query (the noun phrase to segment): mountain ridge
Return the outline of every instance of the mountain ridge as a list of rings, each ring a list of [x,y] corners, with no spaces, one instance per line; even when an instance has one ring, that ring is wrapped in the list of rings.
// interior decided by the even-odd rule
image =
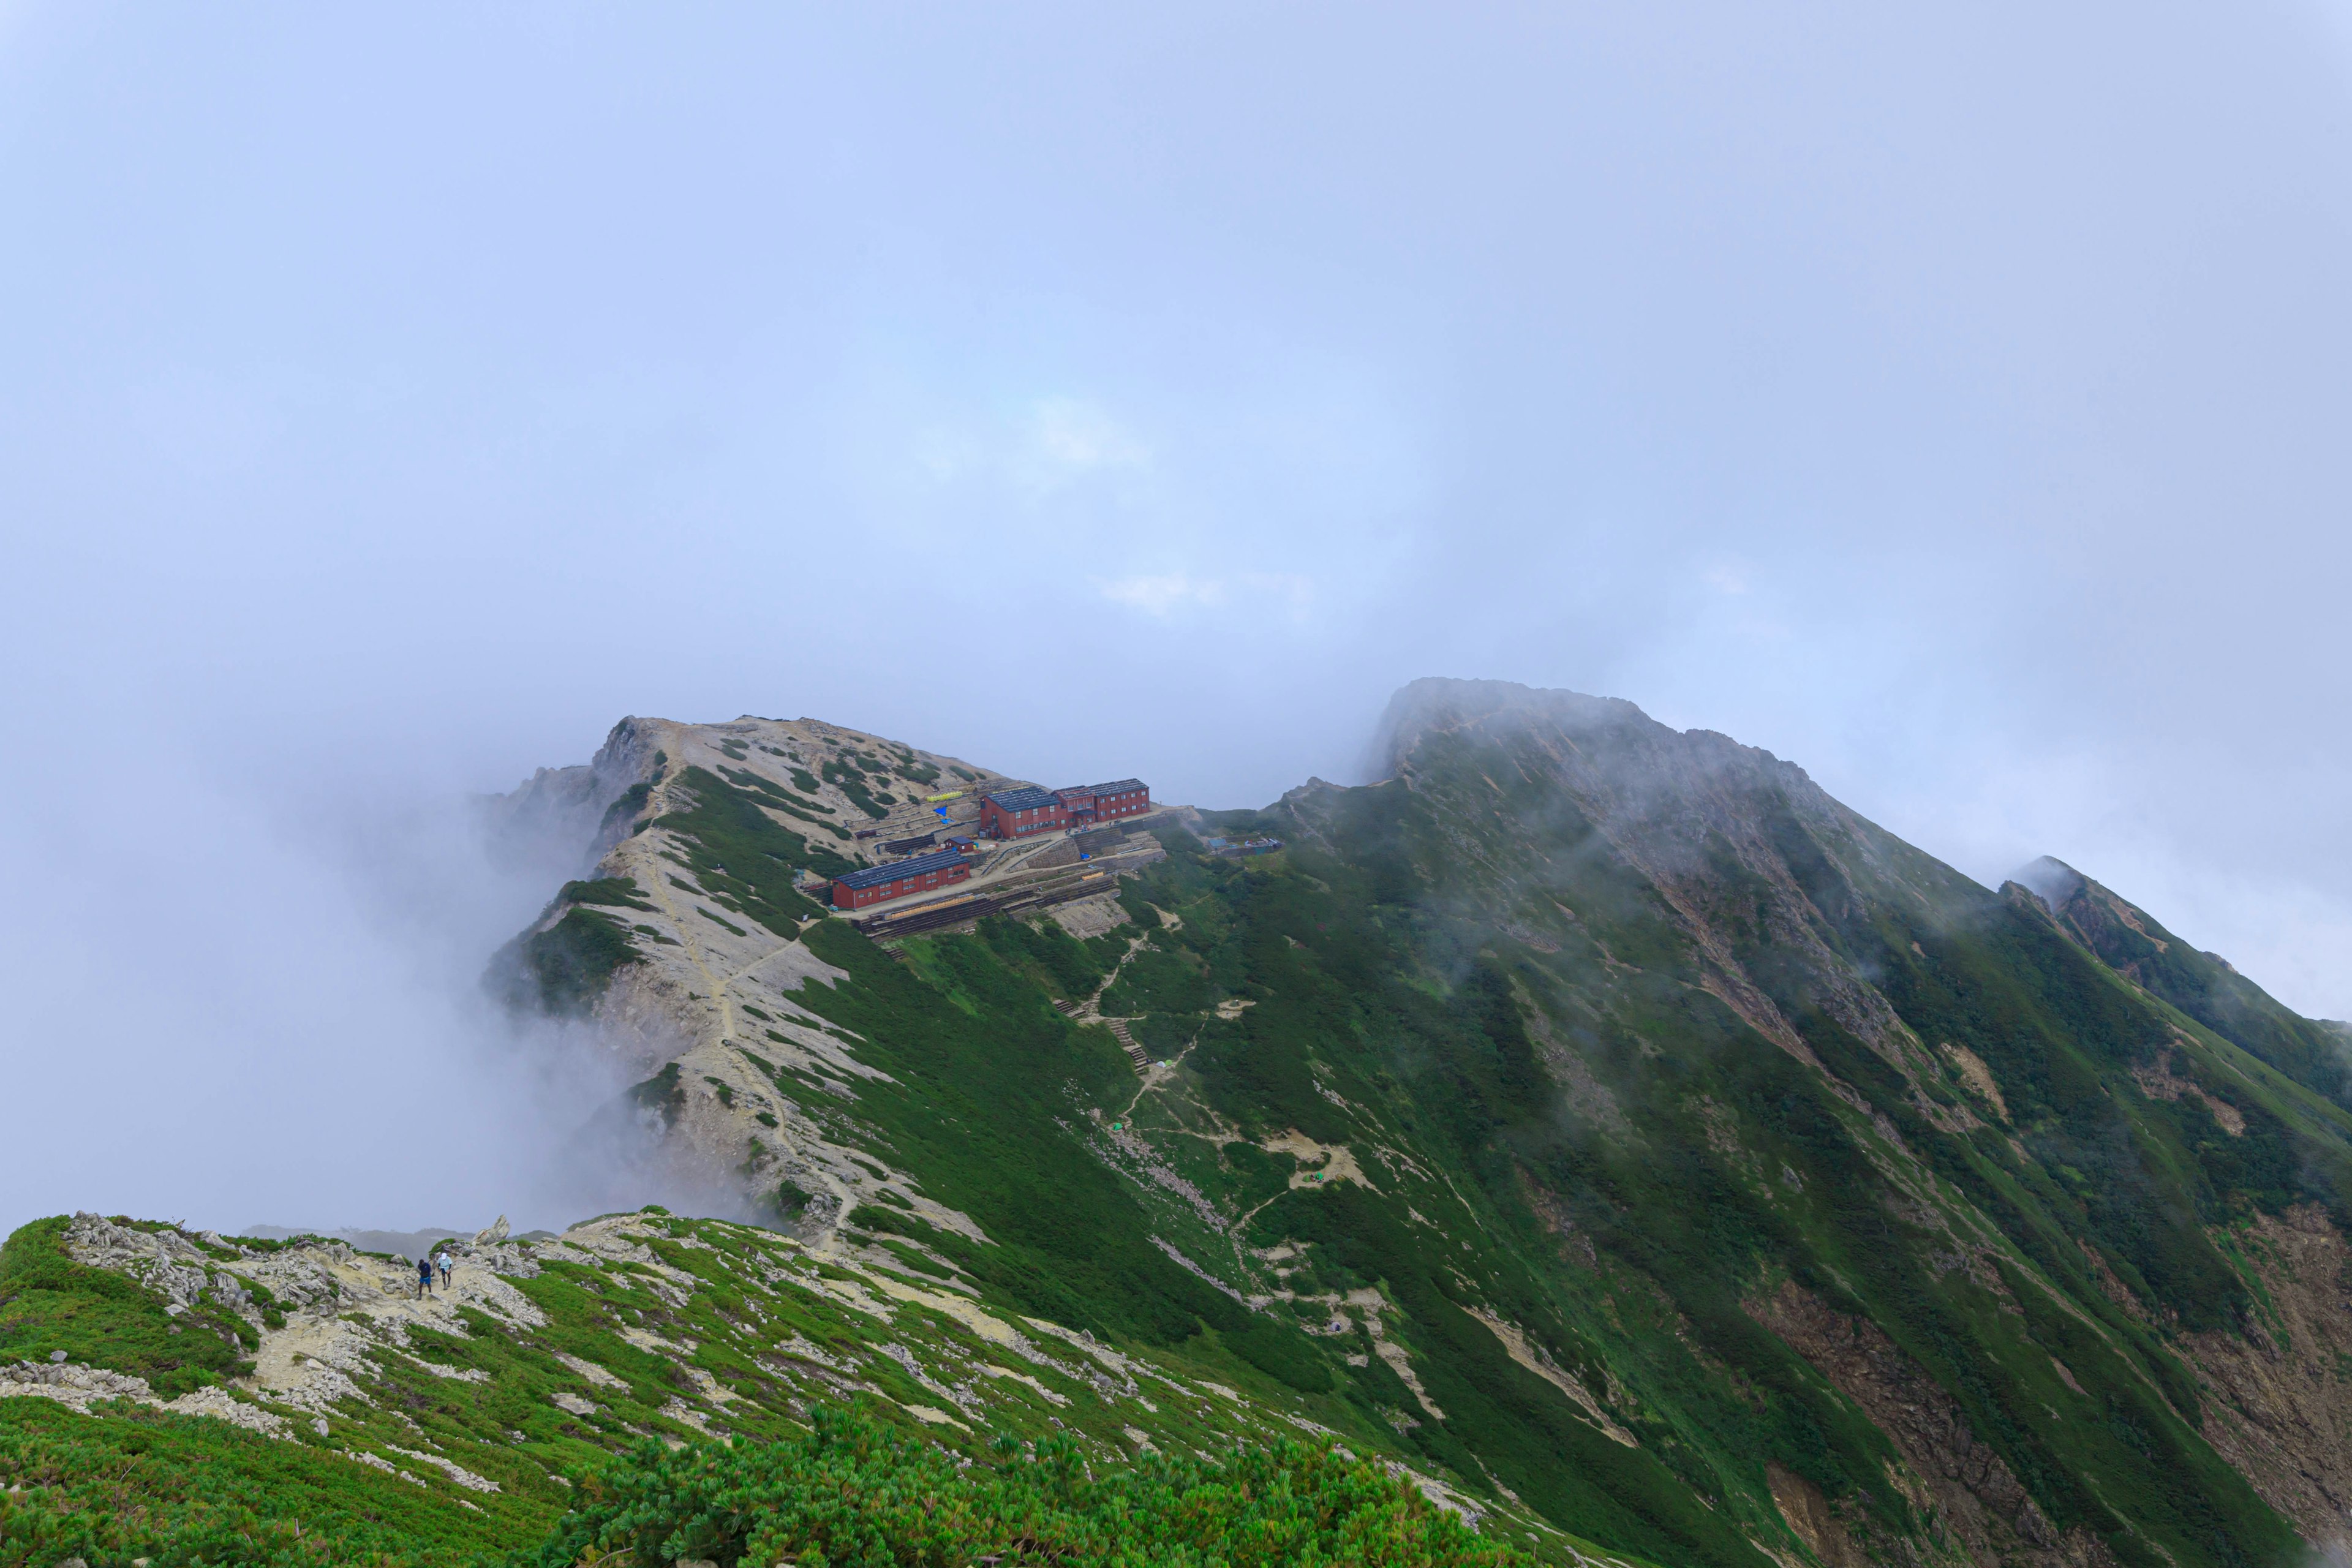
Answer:
[[[1708,731],[1674,731],[1627,702],[1485,682],[1421,680],[1399,691],[1382,722],[1390,784],[1442,803],[1441,851],[1478,867],[1460,898],[1428,875],[1412,897],[1538,951],[1600,923],[1619,925],[1622,954],[1603,933],[1594,942],[1605,969],[1645,967],[1636,934],[1666,966],[1803,1068],[1847,1114],[1868,1122],[1864,1156],[1877,1177],[1918,1203],[1932,1194],[1939,1173],[1919,1171],[1909,1137],[2018,1139],[2000,1049],[1926,1036],[1852,948],[1857,928],[1880,921],[1890,900],[1907,919],[1964,933],[2016,908],[2011,892],[1984,889],[1895,838],[1822,792],[1799,766]],[[2137,1303],[2154,1295],[2158,1315],[2189,1310],[2192,1333],[2229,1336],[2212,1314],[2249,1297],[2233,1267],[2178,1218],[2174,1203],[2121,1195],[2087,1204],[2140,1258],[2093,1247],[2096,1267]],[[1229,814],[1243,826],[1286,827],[1297,844],[1339,847],[1325,819],[1362,811],[1365,793],[1314,784],[1288,794],[1272,816]],[[2196,1079],[2188,1057],[2167,1057],[2123,1074],[2151,1102],[2200,1109],[2225,1138],[2244,1115]],[[2183,991],[2151,993],[2107,926],[2093,928],[2082,911],[2048,919],[2073,949],[2167,1008],[2168,1029]],[[1552,1020],[1540,1067],[1608,1124],[1615,1100]],[[1494,818],[1525,817],[1517,843],[1496,843],[1469,829],[1483,809]],[[1583,867],[1573,899],[1553,897],[1555,861],[1571,858]],[[2315,1079],[2309,1053],[2282,1069],[2308,1088]],[[1516,979],[1513,1001],[1536,1019],[1546,1012]],[[2014,1539],[2063,1538],[2027,1517]],[[1297,1134],[1315,1148],[1339,1142],[1330,1127]],[[1774,1494],[1783,1521],[1819,1512]],[[1925,958],[1924,928],[1893,953]],[[2061,1116],[2055,1150],[2080,1154]],[[2202,1352],[2217,1369],[2227,1358],[2220,1339]],[[2303,1404],[2326,1405],[2326,1390],[2302,1390]],[[2299,1508],[2306,1523],[2322,1516],[2309,1495]],[[2239,999],[2270,1020],[2282,1010]],[[1779,1313],[1785,1339],[1799,1318]]]
[[[1391,787],[1433,804],[1438,816],[1405,901],[1538,953],[1589,938],[1605,973],[1665,968],[1801,1068],[1840,1109],[1869,1128],[1859,1151],[1874,1177],[1930,1213],[1955,1170],[1922,1169],[1920,1140],[1970,1146],[1991,1137],[2022,1152],[2018,1121],[2042,1117],[2053,1160],[2079,1173],[2092,1148],[2128,1136],[2126,1118],[2077,1135],[2066,1114],[2032,1080],[2051,1064],[2016,1056],[2017,1039],[1951,1040],[1949,1024],[1984,1001],[1976,988],[2004,965],[2063,963],[2011,919],[2025,912],[2008,891],[1982,889],[1829,797],[1799,766],[1707,731],[1675,731],[1623,702],[1486,682],[1424,680],[1400,690],[1381,722],[1388,779],[1356,790],[1309,784],[1264,813],[1203,814],[1203,826],[1279,832],[1299,848],[1355,855],[1340,818],[1386,816],[1371,865],[1394,855],[1403,816],[1374,803]],[[2173,1199],[2137,1191],[2141,1171],[2114,1192],[2077,1204],[2095,1228],[2080,1290],[2095,1276],[2160,1321],[2181,1316],[2189,1333],[2228,1336],[2250,1293],[2239,1272],[2183,1215],[2214,1204],[2195,1177]],[[2137,1022],[2116,1011],[2089,972],[2000,978],[2004,1006],[2085,1006],[2109,1037],[2091,1057],[2061,1047],[2055,1058],[2093,1081],[2177,1025],[2215,1032],[2140,983],[2111,935],[2036,911],[2039,924],[2163,1011]],[[1514,1070],[1550,1079],[1603,1124],[1627,1127],[1618,1099],[1519,975],[1505,987],[1542,1038],[1539,1066]],[[2120,1072],[2144,1100],[2201,1111],[2224,1138],[2242,1142],[2245,1113],[2198,1081],[2199,1062],[2172,1055]],[[1295,1128],[1264,1130],[1321,1149],[1346,1142],[1294,1100]],[[2058,1551],[2065,1531],[2009,1509],[2012,1539]],[[1933,974],[1928,939],[1967,946],[1977,974]],[[2080,1524],[2067,1560],[2113,1548],[2103,1532]],[[1901,945],[1862,953],[1890,918],[1912,926]],[[1479,956],[1457,952],[1442,967],[1441,985],[1476,973]],[[2001,1267],[1979,1245],[1972,1269],[2003,1291]],[[2084,1025],[2054,1019],[2032,1032],[2054,1047]],[[1975,933],[1999,926],[2005,952],[1975,952]],[[1821,1512],[1774,1493],[1782,1521]],[[2297,1505],[2308,1528],[2325,1515],[2314,1492]],[[1264,1075],[1244,1062],[1237,1076],[1263,1093]],[[1912,971],[1894,988],[1881,983],[1886,967]],[[1940,1504],[1954,1518],[1968,1511],[1957,1493]],[[1801,1317],[1782,1310],[1774,1321],[1793,1335]],[[2197,1401],[2167,1395],[2176,1419]],[[1156,1022],[1148,1008],[1130,1028],[1149,1034]],[[1506,820],[1500,838],[1474,825]],[[2221,1032],[2197,1047],[2238,1044]],[[2252,1225],[2274,1224],[2256,1202]],[[1736,1142],[1713,1125],[1696,1135]]]
[[[1423,680],[1397,693],[1381,722],[1387,776],[1359,787],[1309,781],[1259,811],[1163,810],[1144,830],[1095,842],[1107,869],[1017,863],[1074,899],[917,929],[824,915],[800,888],[956,801],[922,799],[1010,776],[818,721],[623,721],[586,768],[544,772],[493,812],[579,847],[561,892],[491,969],[516,1006],[577,1016],[638,1079],[613,1116],[702,1173],[714,1203],[768,1228],[688,1221],[664,1260],[790,1247],[797,1277],[921,1304],[923,1387],[987,1351],[971,1321],[1045,1325],[1234,1397],[1218,1442],[1288,1425],[1412,1468],[1538,1552],[1664,1563],[2134,1568],[2285,1562],[2333,1539],[2352,1500],[2352,1333],[2339,1281],[2352,1277],[2352,1120],[2323,1069],[2336,1039],[2079,873],[2059,896],[1979,885],[1836,802],[1795,764],[1707,731],[1675,731],[1625,702],[1487,682]],[[734,1286],[698,1264],[662,1310],[702,1321]],[[741,1374],[669,1337],[681,1391]],[[1087,1417],[1099,1455],[1133,1451],[1115,1398]]]

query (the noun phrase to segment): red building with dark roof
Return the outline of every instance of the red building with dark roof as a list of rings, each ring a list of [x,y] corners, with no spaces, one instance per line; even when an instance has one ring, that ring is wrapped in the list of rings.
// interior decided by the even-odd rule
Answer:
[[[981,829],[990,837],[1003,839],[1025,837],[1045,831],[1110,821],[1143,814],[1152,809],[1148,787],[1141,781],[1130,778],[1105,784],[1051,790],[1032,787],[992,793],[982,801]]]
[[[1054,792],[1076,821],[1099,823],[1143,814],[1151,808],[1148,787],[1139,780],[1129,778],[1108,783],[1066,788]]]
[[[889,899],[934,889],[968,879],[971,868],[960,850],[945,849],[898,862],[862,868],[835,878],[832,886],[832,901],[836,909],[853,910]]]
[[[1015,839],[1070,826],[1071,813],[1055,794],[1038,787],[995,792],[982,798],[981,820],[982,830],[995,839]]]

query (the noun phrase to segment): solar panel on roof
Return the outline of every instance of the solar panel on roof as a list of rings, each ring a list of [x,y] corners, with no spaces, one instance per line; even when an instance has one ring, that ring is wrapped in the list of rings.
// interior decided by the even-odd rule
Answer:
[[[835,879],[837,884],[852,889],[859,889],[893,882],[905,878],[921,876],[963,863],[963,855],[955,849],[945,849],[899,862],[867,868],[846,873]]]

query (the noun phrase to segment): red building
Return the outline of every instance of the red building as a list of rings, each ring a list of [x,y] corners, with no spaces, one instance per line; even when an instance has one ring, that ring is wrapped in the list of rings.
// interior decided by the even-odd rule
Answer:
[[[982,831],[995,839],[1015,839],[1070,826],[1071,812],[1053,792],[1033,787],[992,793],[982,799],[981,823]]]
[[[959,850],[946,849],[898,862],[862,868],[834,879],[831,898],[835,909],[853,910],[900,896],[932,889],[969,879],[970,866]]]
[[[981,826],[989,837],[1003,839],[1019,838],[1058,828],[1091,825],[1141,815],[1152,809],[1148,787],[1141,781],[1131,778],[1103,784],[1049,791],[1034,787],[994,793],[982,799]]]
[[[1093,823],[1106,822],[1147,813],[1151,806],[1148,787],[1140,781],[1131,778],[1103,784],[1066,788],[1054,792],[1075,821]]]

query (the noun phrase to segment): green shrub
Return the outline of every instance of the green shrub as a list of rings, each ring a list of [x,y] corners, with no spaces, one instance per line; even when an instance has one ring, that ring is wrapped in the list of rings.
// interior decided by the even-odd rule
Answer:
[[[858,768],[836,760],[825,762],[821,770],[824,777],[838,788],[869,817],[878,819],[887,816],[888,808],[876,801]],[[875,771],[887,773],[877,765]]]
[[[817,1408],[806,1437],[757,1446],[691,1445],[673,1452],[649,1442],[578,1487],[579,1504],[541,1547],[509,1559],[514,1568],[567,1568],[589,1557],[646,1568],[690,1559],[750,1565],[794,1562],[913,1568],[1013,1558],[1069,1564],[1318,1568],[1321,1566],[1500,1568],[1530,1561],[1510,1546],[1485,1540],[1377,1466],[1291,1442],[1234,1452],[1219,1463],[1148,1454],[1131,1465],[1105,1464],[1066,1438],[1044,1438],[1030,1450],[1006,1438],[968,1467],[928,1442],[911,1441],[860,1416]]]
[[[685,1091],[680,1082],[680,1066],[674,1061],[666,1066],[655,1076],[634,1086],[629,1092],[630,1100],[641,1109],[659,1115],[667,1126],[673,1124],[685,1107]]]
[[[624,877],[570,881],[564,884],[557,896],[557,901],[577,905],[583,904],[626,908],[653,913],[656,906],[644,900],[643,891],[633,878]]]
[[[649,797],[652,786],[651,781],[640,781],[623,792],[607,809],[600,825],[600,831],[608,830],[615,821],[632,819],[645,805]]]
[[[0,1568],[45,1568],[75,1558],[103,1566],[144,1560],[158,1568],[465,1568],[487,1551],[513,1551],[544,1533],[553,1510],[544,1504],[495,1496],[463,1512],[415,1483],[297,1442],[273,1440],[214,1418],[101,1405],[104,1415],[85,1415],[45,1399],[0,1399]]]
[[[550,928],[527,934],[501,951],[492,966],[493,984],[511,1005],[532,1005],[552,1016],[583,1016],[602,994],[617,969],[642,960],[629,931],[613,918],[593,908],[575,905]]]
[[[1034,924],[1010,917],[992,917],[981,922],[977,931],[1009,965],[1028,969],[1045,981],[1058,996],[1081,999],[1092,991],[1108,967],[1100,951],[1070,937],[1058,924],[1044,920]]]

